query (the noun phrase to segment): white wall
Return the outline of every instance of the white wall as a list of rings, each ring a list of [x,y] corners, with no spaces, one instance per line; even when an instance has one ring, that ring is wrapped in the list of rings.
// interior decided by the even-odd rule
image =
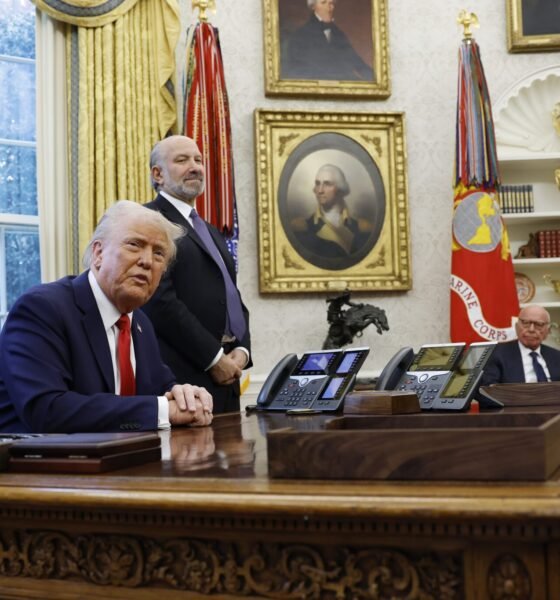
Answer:
[[[371,326],[358,342],[373,349],[361,373],[378,371],[395,351],[403,345],[418,347],[422,343],[448,341],[449,319],[450,228],[452,209],[452,183],[455,131],[457,57],[463,31],[455,22],[462,8],[477,13],[481,26],[473,32],[480,47],[491,97],[494,101],[513,83],[538,68],[560,63],[560,53],[507,54],[505,0],[471,0],[470,5],[461,0],[388,0],[392,95],[385,101],[361,101],[264,98],[264,61],[262,4],[256,0],[217,0],[217,11],[209,20],[219,29],[232,116],[236,186],[240,219],[239,284],[250,311],[254,367],[250,378],[257,381],[286,353],[320,348],[327,330],[325,294],[260,295],[258,287],[258,253],[253,112],[255,108],[288,109],[350,110],[376,112],[394,110],[406,112],[406,133],[413,288],[408,293],[378,293],[354,294],[353,299],[381,306],[387,313],[390,331],[380,337]],[[187,21],[191,23],[195,18],[188,3]],[[353,0],[338,0],[340,6]]]

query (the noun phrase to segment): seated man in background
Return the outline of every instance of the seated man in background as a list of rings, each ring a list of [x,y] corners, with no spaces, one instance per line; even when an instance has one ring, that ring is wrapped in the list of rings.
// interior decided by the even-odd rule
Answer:
[[[139,309],[155,291],[164,272],[175,256],[175,242],[183,233],[182,229],[170,223],[159,214],[133,202],[122,200],[109,208],[98,224],[84,255],[84,264],[88,269],[84,273],[34,287],[20,297],[11,310],[0,336],[0,432],[80,432],[154,430],[172,425],[208,425],[212,420],[212,397],[203,387],[177,384],[171,371],[161,360],[158,344],[149,319]]]
[[[489,361],[485,367],[481,385],[489,385],[495,383],[528,383],[552,381],[560,381],[560,351],[541,343],[547,338],[551,324],[549,312],[542,307],[534,305],[523,308],[520,312],[518,320],[515,326],[518,339],[497,345]]]

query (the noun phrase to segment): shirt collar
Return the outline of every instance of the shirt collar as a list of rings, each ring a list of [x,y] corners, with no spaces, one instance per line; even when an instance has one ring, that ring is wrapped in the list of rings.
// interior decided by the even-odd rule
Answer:
[[[536,352],[540,355],[542,355],[541,350],[541,345],[539,345],[539,347],[534,350],[525,346],[519,340],[518,343],[522,356],[529,356],[531,352],[535,351]]]
[[[323,216],[322,210],[318,207],[312,216],[314,224],[318,224],[328,222]],[[341,212],[341,223],[345,223],[350,217],[347,207],[345,206]]]
[[[105,330],[107,331],[113,327],[121,314],[118,310],[110,301],[102,290],[91,269],[88,271],[88,279],[99,311],[102,319]],[[132,323],[132,311],[128,315]]]
[[[168,193],[163,191],[159,191],[159,194],[169,201],[181,214],[184,218],[191,222],[191,211],[193,210],[193,206],[184,201],[178,199],[172,196]]]
[[[324,23],[326,25],[324,26],[329,26],[332,24],[334,24],[334,18],[329,22],[327,22],[323,21],[315,12],[313,13],[315,17],[320,23]]]

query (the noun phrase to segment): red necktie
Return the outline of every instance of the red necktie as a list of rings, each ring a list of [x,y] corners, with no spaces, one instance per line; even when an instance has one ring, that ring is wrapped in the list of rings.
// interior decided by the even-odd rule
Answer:
[[[120,375],[121,388],[120,395],[127,396],[135,395],[136,391],[135,377],[130,357],[131,341],[130,320],[127,314],[122,314],[116,323],[119,333],[117,347],[118,362]]]

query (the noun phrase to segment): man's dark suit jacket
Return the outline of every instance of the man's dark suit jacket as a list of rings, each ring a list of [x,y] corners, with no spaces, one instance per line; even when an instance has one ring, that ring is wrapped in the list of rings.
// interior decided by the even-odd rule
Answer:
[[[157,430],[158,405],[157,396],[162,395],[174,385],[175,379],[169,368],[162,362],[156,337],[149,319],[140,311],[134,311],[132,321],[132,335],[136,360],[137,395],[128,397],[115,394],[114,375],[110,351],[102,320],[86,272],[76,277],[69,277],[33,288],[19,298],[10,311],[0,337],[0,432],[83,432]]]
[[[521,353],[518,344],[518,340],[508,341],[497,345],[485,368],[481,384],[483,386],[495,383],[524,383],[525,379]],[[550,375],[552,381],[560,381],[560,351],[545,345],[541,345],[540,352],[546,362]]]
[[[178,241],[177,258],[163,278],[157,291],[143,309],[152,321],[159,341],[163,358],[180,382],[203,386],[214,396],[214,414],[239,410],[239,383],[227,386],[216,385],[205,370],[219,352],[226,325],[226,291],[221,271],[192,227],[176,208],[159,194],[154,201],[144,205],[162,213],[169,221],[181,225],[188,233]],[[216,244],[234,282],[236,281],[235,265],[222,236],[214,226],[208,225],[210,233]],[[228,347],[227,352],[237,346],[242,346],[250,351],[249,316],[247,309],[243,306],[247,327],[246,336]]]
[[[373,81],[373,70],[361,58],[355,51],[347,37],[334,23],[330,23],[331,41],[327,41],[321,22],[312,14],[309,20],[300,28],[292,33],[287,42],[280,77],[301,79],[346,80],[353,81],[358,80]]]

